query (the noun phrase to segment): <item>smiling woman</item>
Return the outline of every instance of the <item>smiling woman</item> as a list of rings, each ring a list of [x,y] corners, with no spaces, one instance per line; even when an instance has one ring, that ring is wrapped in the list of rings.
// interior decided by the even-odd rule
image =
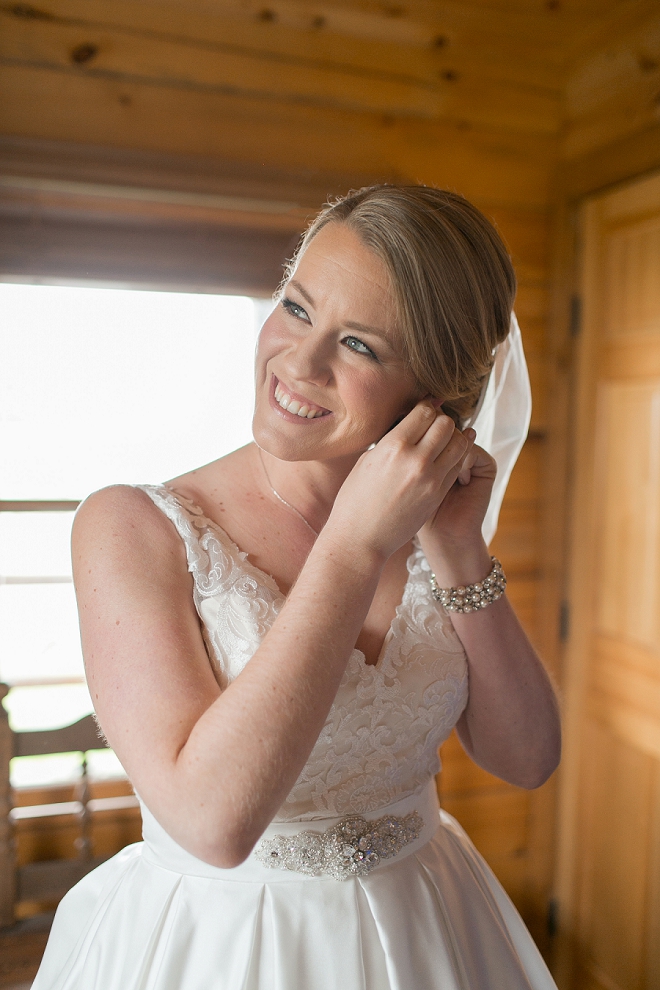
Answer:
[[[88,684],[101,725],[141,798],[145,837],[89,875],[62,901],[34,990],[145,990],[284,986],[289,990],[410,990],[551,990],[552,979],[507,896],[456,822],[438,808],[434,785],[439,746],[456,726],[465,750],[479,765],[512,783],[532,789],[549,777],[559,757],[559,725],[553,688],[503,593],[505,581],[481,534],[497,466],[462,420],[479,402],[498,344],[509,332],[514,281],[511,265],[495,231],[475,209],[455,195],[421,187],[376,187],[361,190],[327,209],[310,229],[289,268],[276,306],[261,330],[257,347],[253,443],[160,485],[115,485],[90,495],[78,512],[73,532],[73,566]],[[520,405],[520,432],[527,423],[526,401]]]

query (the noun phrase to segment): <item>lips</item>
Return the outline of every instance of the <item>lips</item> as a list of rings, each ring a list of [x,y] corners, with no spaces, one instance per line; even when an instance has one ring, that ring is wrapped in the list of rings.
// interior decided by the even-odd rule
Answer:
[[[289,414],[303,420],[312,420],[320,418],[329,414],[331,411],[314,403],[308,399],[291,390],[273,375],[273,383],[272,395],[276,404]]]

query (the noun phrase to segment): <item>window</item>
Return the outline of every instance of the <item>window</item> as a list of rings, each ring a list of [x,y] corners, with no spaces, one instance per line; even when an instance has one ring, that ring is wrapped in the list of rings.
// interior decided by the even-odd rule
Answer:
[[[0,561],[0,679],[12,687],[5,703],[15,729],[46,728],[66,724],[93,710],[84,682],[69,556],[69,536],[75,507],[89,492],[112,483],[159,482],[214,459],[250,441],[253,398],[253,356],[257,333],[271,303],[235,296],[48,285],[0,284]],[[78,773],[77,759],[64,756],[14,760],[11,779],[15,786],[40,785],[74,778]],[[101,752],[90,769],[97,778],[121,772],[112,752]]]

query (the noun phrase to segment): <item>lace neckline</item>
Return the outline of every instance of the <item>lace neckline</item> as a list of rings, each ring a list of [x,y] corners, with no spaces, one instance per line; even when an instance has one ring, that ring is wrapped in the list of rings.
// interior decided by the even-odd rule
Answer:
[[[247,552],[241,550],[228,534],[218,523],[203,512],[202,508],[189,498],[163,484],[156,487],[164,492],[206,524],[233,558],[236,565],[250,571],[253,577],[262,582],[272,591],[276,592],[282,605],[287,598],[282,592],[274,578],[249,560]],[[413,548],[407,559],[407,578],[404,587],[401,601],[396,607],[394,615],[386,633],[377,659],[374,664],[368,663],[364,652],[355,646],[351,656],[357,655],[366,669],[372,671],[381,670],[391,644],[395,637],[397,621],[401,611],[405,607],[410,590],[412,568],[419,549],[416,537],[413,541]]]

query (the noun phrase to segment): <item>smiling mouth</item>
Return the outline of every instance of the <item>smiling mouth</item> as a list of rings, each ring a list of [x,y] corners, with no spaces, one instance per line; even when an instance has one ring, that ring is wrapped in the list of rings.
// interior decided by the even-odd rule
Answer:
[[[291,395],[281,384],[277,378],[275,380],[274,398],[278,405],[283,409],[292,414],[304,419],[315,419],[329,414],[330,411],[322,407],[316,405],[305,399],[300,399]]]

